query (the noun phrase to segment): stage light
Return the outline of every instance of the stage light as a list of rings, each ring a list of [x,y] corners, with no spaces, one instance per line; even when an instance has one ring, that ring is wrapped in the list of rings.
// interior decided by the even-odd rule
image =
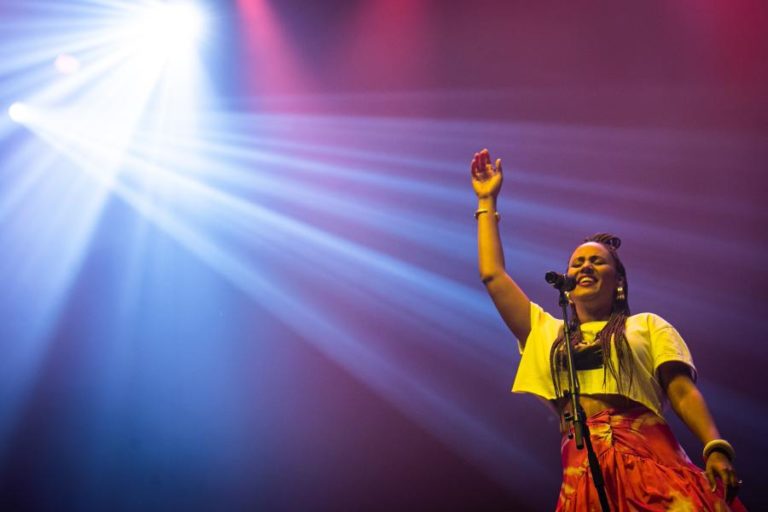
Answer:
[[[188,48],[199,41],[205,30],[205,17],[200,7],[188,2],[158,4],[144,10],[136,21],[135,27],[136,35],[147,48],[167,54],[173,54]]]
[[[12,120],[17,123],[24,123],[29,119],[30,115],[30,111],[28,106],[21,102],[15,102],[8,108],[8,114],[11,119]]]

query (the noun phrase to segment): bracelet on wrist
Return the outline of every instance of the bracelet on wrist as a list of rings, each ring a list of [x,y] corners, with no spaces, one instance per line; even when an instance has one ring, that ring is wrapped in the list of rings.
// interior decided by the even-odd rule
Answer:
[[[481,214],[486,214],[490,212],[490,210],[486,208],[483,208],[476,210],[474,214],[475,219],[477,220]],[[500,220],[500,217],[499,213],[495,210],[494,215],[497,222],[501,221]]]
[[[716,439],[708,442],[704,447],[702,455],[705,462],[712,453],[716,451],[724,454],[732,463],[735,458],[735,451],[732,445],[727,441],[723,439]]]

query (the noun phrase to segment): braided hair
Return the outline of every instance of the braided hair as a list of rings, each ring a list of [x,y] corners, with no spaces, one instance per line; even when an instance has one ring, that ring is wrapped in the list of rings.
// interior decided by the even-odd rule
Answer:
[[[618,255],[617,251],[621,245],[621,239],[608,233],[598,233],[585,239],[583,243],[595,242],[607,249],[613,260],[617,275],[622,278],[622,284],[624,292],[623,297],[614,297],[611,313],[608,321],[604,328],[597,333],[595,342],[600,345],[603,355],[604,385],[609,372],[617,383],[619,393],[625,392],[622,388],[622,381],[618,378],[619,374],[628,374],[629,389],[632,385],[633,369],[631,355],[631,349],[625,335],[626,320],[631,315],[628,300],[628,282],[625,268]],[[550,366],[553,381],[557,397],[563,396],[561,381],[561,377],[567,368],[564,333],[562,328],[552,346],[550,354]],[[582,340],[580,325],[575,306],[571,303],[571,321],[569,325],[572,345],[578,345]],[[616,369],[611,356],[612,344],[616,351],[619,367]]]

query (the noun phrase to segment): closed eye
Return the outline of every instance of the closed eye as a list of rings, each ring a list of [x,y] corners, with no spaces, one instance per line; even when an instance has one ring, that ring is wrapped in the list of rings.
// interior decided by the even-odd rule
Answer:
[[[599,256],[589,256],[589,262],[595,265],[602,265],[608,263],[605,259]],[[578,268],[584,264],[584,257],[580,257],[575,260],[571,262],[570,266],[573,268]]]

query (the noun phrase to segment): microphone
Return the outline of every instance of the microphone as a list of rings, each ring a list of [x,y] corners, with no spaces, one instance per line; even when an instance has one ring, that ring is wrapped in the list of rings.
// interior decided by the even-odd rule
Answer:
[[[576,286],[576,282],[575,278],[552,271],[545,273],[545,278],[546,282],[550,284],[555,288],[563,292],[574,290]]]

